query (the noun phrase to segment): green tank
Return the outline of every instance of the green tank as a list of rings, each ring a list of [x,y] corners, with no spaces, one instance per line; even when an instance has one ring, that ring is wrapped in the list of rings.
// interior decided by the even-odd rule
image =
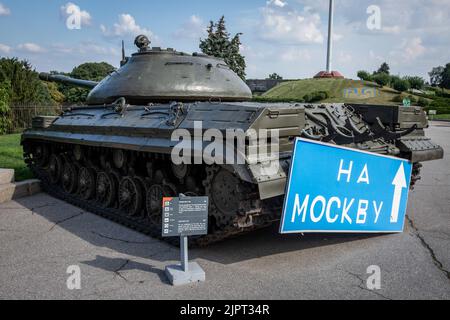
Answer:
[[[25,160],[47,192],[66,201],[155,237],[161,237],[162,213],[162,197],[182,195],[209,196],[209,234],[192,240],[198,245],[204,245],[270,225],[280,219],[286,182],[295,138],[301,137],[410,160],[414,165],[411,188],[419,178],[421,162],[443,158],[443,150],[424,135],[424,130],[428,125],[425,113],[420,107],[386,106],[345,104],[254,103],[249,88],[222,60],[201,54],[187,54],[170,49],[150,48],[150,41],[143,35],[134,40],[139,50],[129,58],[123,58],[120,68],[98,83],[58,75],[40,74],[41,79],[91,88],[86,105],[68,108],[59,117],[36,117],[31,128],[25,131],[22,136]],[[237,140],[223,145],[219,153],[240,157],[241,161],[217,162],[217,150],[208,156],[204,151],[212,141],[194,138],[191,162],[174,164],[172,153],[181,141],[173,136],[176,132],[193,133],[206,133],[210,128],[224,135],[231,129],[241,132],[258,132],[262,129],[278,133],[276,155],[250,157],[251,140],[247,135],[241,146]],[[263,147],[260,139],[255,147]]]

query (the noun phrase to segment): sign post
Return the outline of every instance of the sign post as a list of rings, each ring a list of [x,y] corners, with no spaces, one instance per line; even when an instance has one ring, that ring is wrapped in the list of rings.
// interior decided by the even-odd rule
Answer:
[[[298,138],[295,143],[282,217],[280,233],[386,233],[397,233],[403,231],[412,168],[412,164],[406,160],[309,140]]]
[[[163,198],[162,237],[169,237],[180,236],[180,264],[167,266],[165,270],[167,276],[171,284],[175,286],[182,285],[194,282],[198,282],[205,281],[205,273],[197,263],[193,262],[189,263],[188,254],[188,236],[197,235],[204,235],[208,233],[208,197],[187,197],[181,194],[179,198]]]

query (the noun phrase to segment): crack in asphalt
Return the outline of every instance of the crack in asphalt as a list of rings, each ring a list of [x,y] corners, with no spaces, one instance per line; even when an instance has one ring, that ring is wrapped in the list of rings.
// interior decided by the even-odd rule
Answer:
[[[110,240],[122,242],[129,244],[150,244],[154,242],[148,241],[141,242],[137,241],[131,241],[118,238],[116,238],[104,235],[95,231],[91,231],[91,233],[100,237],[103,238]]]
[[[85,214],[85,212],[81,212],[79,213],[74,215],[59,221],[55,222],[53,225],[47,232],[51,232],[56,226],[66,222],[77,217],[81,216],[81,215]]]
[[[48,203],[37,207],[33,207],[30,209],[29,209],[32,215],[36,214],[35,213],[35,210],[42,209],[42,208],[51,207],[57,205],[57,203],[55,202],[53,203]]]
[[[392,299],[374,290],[369,289],[366,287],[364,285],[365,280],[363,279],[361,275],[352,273],[353,272],[346,271],[347,273],[356,278],[360,281],[360,283],[357,287],[361,289],[369,292],[375,294],[380,297],[387,300],[392,300]]]
[[[119,268],[113,271],[115,274],[127,282],[129,281],[120,273],[121,270],[127,266],[130,262],[130,261],[128,258]]]
[[[433,249],[426,241],[422,235],[420,234],[419,229],[415,226],[414,221],[408,216],[410,215],[406,215],[406,219],[407,219],[409,224],[413,231],[413,233],[420,241],[422,245],[429,253],[431,257],[433,262],[438,269],[445,274],[448,279],[450,279],[450,272],[444,268],[444,266],[442,262],[437,258],[436,254]]]

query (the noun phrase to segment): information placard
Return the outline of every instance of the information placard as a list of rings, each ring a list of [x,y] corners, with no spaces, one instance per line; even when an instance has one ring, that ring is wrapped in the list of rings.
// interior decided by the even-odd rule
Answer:
[[[186,236],[205,235],[208,233],[208,197],[167,197],[163,199],[162,228],[162,236],[165,237]]]

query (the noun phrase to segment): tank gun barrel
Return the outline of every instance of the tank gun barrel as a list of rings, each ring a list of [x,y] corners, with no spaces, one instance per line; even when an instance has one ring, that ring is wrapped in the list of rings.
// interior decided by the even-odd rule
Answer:
[[[39,78],[44,81],[61,83],[71,85],[85,88],[92,89],[98,85],[98,82],[86,80],[77,79],[62,75],[56,75],[45,73],[39,73]]]

